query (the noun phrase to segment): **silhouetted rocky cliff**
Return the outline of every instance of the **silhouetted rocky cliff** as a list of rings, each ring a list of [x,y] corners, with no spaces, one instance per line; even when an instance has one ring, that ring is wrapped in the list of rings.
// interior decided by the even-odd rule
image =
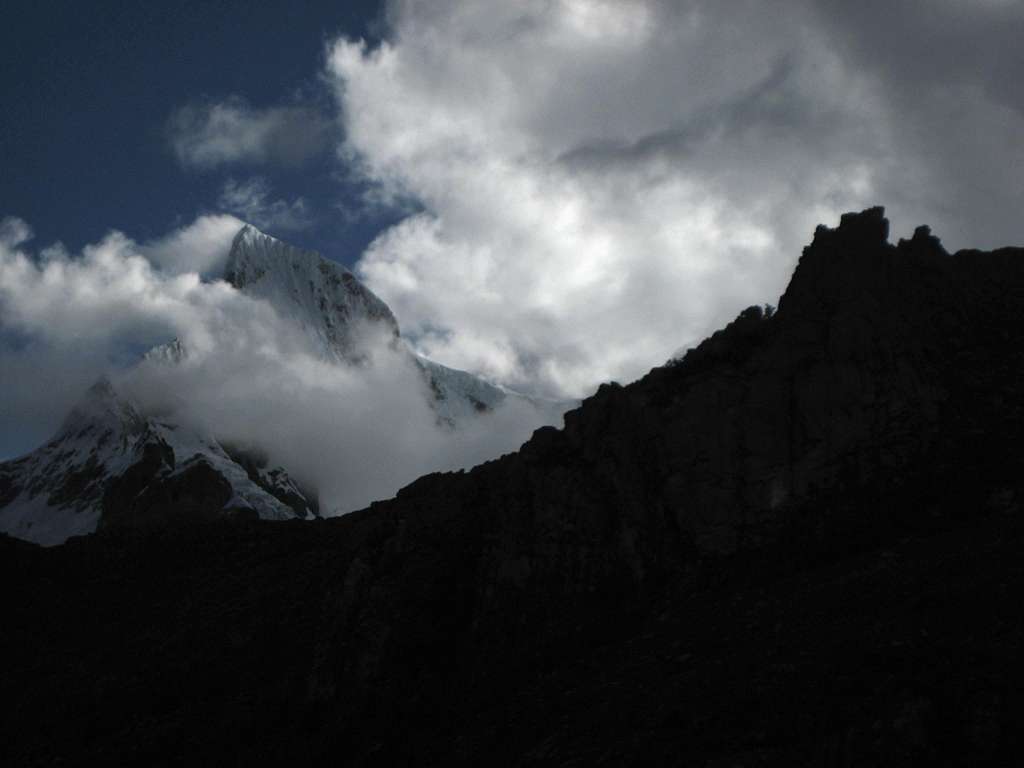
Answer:
[[[629,386],[606,385],[566,417],[564,430],[540,429],[520,451],[466,472],[427,476],[369,509],[332,521],[274,523],[239,520],[145,532],[113,528],[47,552],[8,540],[0,542],[5,625],[0,651],[10,668],[0,687],[9,709],[1,749],[26,764],[102,760],[118,763],[333,761],[337,764],[587,764],[798,765],[1002,764],[1021,753],[1024,683],[1020,505],[1024,494],[1024,249],[948,254],[926,228],[891,246],[882,209],[871,209],[816,232],[775,312],[753,307],[695,349]]]

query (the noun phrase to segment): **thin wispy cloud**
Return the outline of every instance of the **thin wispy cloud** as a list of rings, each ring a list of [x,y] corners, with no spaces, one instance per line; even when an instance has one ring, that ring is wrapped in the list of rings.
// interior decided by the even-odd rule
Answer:
[[[305,106],[277,106],[257,109],[240,97],[234,96],[221,101],[185,105],[176,109],[168,120],[167,129],[168,138],[175,155],[183,167],[201,170],[239,164],[297,166],[320,154],[327,148],[333,122],[314,108]]]
[[[269,182],[262,177],[254,177],[240,182],[230,178],[225,182],[218,200],[218,207],[227,212],[236,215],[245,221],[269,232],[286,232],[307,229],[313,225],[315,220],[310,207],[302,197],[289,201],[279,198],[274,200]]]

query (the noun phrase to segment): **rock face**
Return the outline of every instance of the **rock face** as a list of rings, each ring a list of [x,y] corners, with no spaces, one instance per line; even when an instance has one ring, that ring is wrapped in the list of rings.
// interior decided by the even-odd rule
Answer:
[[[988,469],[1017,462],[1013,449],[1024,430],[1024,353],[1018,341],[1024,329],[1024,258],[1020,249],[950,254],[923,228],[911,240],[889,245],[882,208],[844,216],[837,230],[821,227],[804,253],[776,313],[753,307],[685,356],[626,387],[607,385],[565,417],[565,429],[543,428],[515,454],[465,473],[427,476],[364,515],[394,521],[399,544],[419,519],[460,518],[479,529],[480,577],[492,591],[536,592],[558,583],[567,597],[660,583],[700,557],[730,555],[781,543],[797,549],[920,523],[960,503],[968,466],[972,495],[1019,500],[1017,482],[1002,476],[990,481]],[[907,486],[918,496],[912,505],[903,496]]]
[[[892,246],[882,209],[870,209],[814,234],[775,313],[752,307],[693,351],[628,386],[607,385],[566,416],[565,429],[540,428],[520,451],[466,472],[430,475],[403,489],[396,498],[337,520],[272,525],[255,521],[168,528],[139,539],[115,529],[46,553],[0,541],[10,631],[0,637],[0,654],[18,661],[0,690],[20,703],[3,744],[15,761],[100,758],[151,764],[246,760],[391,764],[1002,765],[1020,762],[1024,640],[1021,502],[1024,497],[1024,249],[948,254],[926,229]]]

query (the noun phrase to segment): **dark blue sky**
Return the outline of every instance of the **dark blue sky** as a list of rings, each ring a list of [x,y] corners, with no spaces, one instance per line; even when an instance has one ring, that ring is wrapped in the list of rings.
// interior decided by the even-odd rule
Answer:
[[[335,106],[319,79],[325,42],[341,35],[373,39],[380,28],[381,3],[292,0],[288,2],[58,2],[18,2],[6,5],[0,38],[5,64],[0,70],[0,94],[6,115],[0,126],[0,217],[11,214],[27,221],[36,232],[36,248],[59,239],[74,251],[116,227],[141,242],[191,221],[198,212],[213,211],[226,178],[260,175],[272,185],[274,195],[289,199],[303,197],[312,208],[316,225],[286,237],[350,264],[386,220],[336,216],[331,207],[355,191],[337,178],[341,169],[332,146],[298,167],[184,169],[171,150],[167,136],[168,118],[176,108],[198,101],[242,97],[255,110],[288,101],[301,91],[303,101],[331,114]]]

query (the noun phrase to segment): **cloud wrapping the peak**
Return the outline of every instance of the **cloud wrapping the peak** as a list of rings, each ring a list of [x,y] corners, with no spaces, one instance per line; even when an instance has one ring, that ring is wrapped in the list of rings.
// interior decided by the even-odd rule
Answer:
[[[194,272],[204,277],[219,277],[229,254],[232,240],[245,223],[234,216],[222,214],[209,214],[200,216],[190,224],[179,228],[162,237],[141,245],[140,252],[154,265],[169,274]]]
[[[178,336],[197,349],[209,350],[219,338],[245,340],[273,326],[274,320],[265,307],[244,298],[224,282],[205,283],[189,266],[208,265],[210,254],[225,246],[222,239],[237,232],[238,222],[205,217],[155,242],[142,246],[116,230],[74,255],[58,244],[33,252],[25,247],[31,229],[21,220],[7,219],[0,230],[0,366],[6,373],[0,380],[0,456],[22,453],[49,437],[80,395],[101,374],[136,363],[145,349]],[[161,260],[164,268],[155,268],[150,258]]]
[[[208,350],[221,338],[233,339],[236,345],[266,329],[275,322],[271,307],[243,296],[222,280],[202,281],[197,271],[181,268],[195,259],[193,266],[207,264],[211,253],[221,254],[225,234],[237,232],[239,225],[235,219],[227,229],[220,218],[201,217],[197,222],[151,244],[140,245],[119,231],[112,231],[99,242],[85,246],[80,254],[71,254],[58,244],[35,253],[0,242],[0,327],[58,349],[71,348],[90,349],[98,362],[109,364],[121,347],[139,345],[143,349],[177,336],[192,348]],[[161,258],[173,268],[157,270],[150,258]],[[181,249],[176,259],[169,254],[176,249]],[[199,242],[201,248],[189,247]]]
[[[313,108],[304,106],[277,106],[257,109],[238,97],[231,97],[225,100],[185,105],[173,111],[167,125],[168,137],[176,157],[184,167],[201,170],[206,170],[225,165],[240,164],[298,166],[321,153],[328,145],[332,124],[330,120]]]
[[[177,367],[148,363],[129,372],[119,385],[135,399],[152,409],[175,412],[177,422],[236,443],[263,447],[273,463],[285,466],[293,477],[319,492],[323,514],[350,512],[392,495],[401,487],[429,472],[466,468],[519,447],[540,423],[537,411],[514,399],[454,431],[440,426],[428,402],[429,388],[410,357],[390,348],[385,337],[368,346],[373,350],[372,365],[355,367],[328,363],[305,351],[301,340],[270,334],[258,351],[222,346],[213,354],[190,355]]]
[[[422,210],[381,235],[364,254],[357,271],[392,307],[421,351],[446,363],[482,372],[516,386],[579,395],[606,378],[633,379],[684,345],[695,342],[750,303],[775,302],[816,223],[834,223],[841,212],[884,203],[899,235],[926,220],[982,246],[986,214],[977,200],[957,217],[949,209],[966,201],[935,182],[951,182],[940,166],[956,153],[955,139],[938,133],[936,115],[957,121],[955,110],[920,95],[893,92],[888,81],[903,63],[871,64],[881,56],[863,41],[875,31],[849,4],[780,3],[565,0],[506,4],[468,1],[394,4],[388,38],[375,48],[345,38],[334,43],[327,61],[346,129],[342,151],[373,183],[420,204]],[[982,129],[967,140],[973,158],[986,159],[981,145],[996,138],[1003,149],[991,156],[1019,160],[1022,151],[1000,138],[1007,128],[1024,128],[982,85],[983,77],[967,73],[971,117],[960,119],[962,129]],[[1007,172],[960,169],[956,189],[981,188],[1002,208],[1023,199]],[[956,39],[957,2],[947,1],[931,24]],[[909,26],[921,5],[906,0],[898,10]],[[911,97],[920,108],[908,116],[898,102]],[[935,139],[929,156],[923,155],[919,138]]]

